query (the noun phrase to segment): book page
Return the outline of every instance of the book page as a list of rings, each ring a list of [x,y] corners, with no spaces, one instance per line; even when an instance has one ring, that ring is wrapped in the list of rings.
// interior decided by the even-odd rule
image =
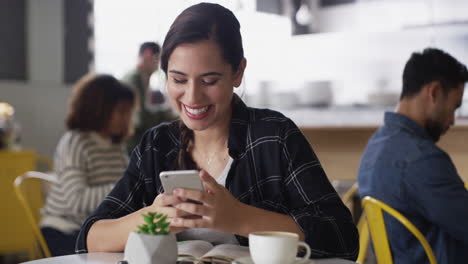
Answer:
[[[191,240],[187,241],[182,241],[177,243],[178,245],[178,254],[179,258],[190,259],[199,259],[213,248],[212,244],[206,241],[200,240]],[[184,258],[184,257],[188,257],[189,258]]]
[[[244,246],[235,245],[229,244],[222,244],[214,247],[208,252],[203,256],[202,261],[212,261],[215,263],[229,263],[235,259],[242,257],[249,257],[250,255],[249,248]]]

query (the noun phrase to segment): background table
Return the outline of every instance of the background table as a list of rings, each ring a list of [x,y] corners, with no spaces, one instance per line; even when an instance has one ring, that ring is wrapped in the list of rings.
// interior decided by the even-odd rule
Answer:
[[[42,259],[26,262],[23,264],[61,264],[65,263],[70,264],[115,264],[119,261],[123,259],[123,253],[88,253],[86,254],[80,254],[57,257]],[[311,264],[354,264],[355,262],[339,259],[323,259],[311,261]]]

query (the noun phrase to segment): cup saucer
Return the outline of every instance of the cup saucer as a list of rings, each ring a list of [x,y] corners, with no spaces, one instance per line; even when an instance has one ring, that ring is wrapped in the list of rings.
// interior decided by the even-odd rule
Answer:
[[[234,264],[254,264],[254,263],[251,257],[242,257],[237,259],[236,259],[231,263]],[[309,259],[305,260],[300,258],[298,258],[291,264],[311,264],[316,263]]]

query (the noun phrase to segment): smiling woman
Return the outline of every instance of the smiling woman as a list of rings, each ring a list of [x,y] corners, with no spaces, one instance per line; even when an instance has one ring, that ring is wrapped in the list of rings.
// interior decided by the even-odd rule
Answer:
[[[140,215],[150,211],[166,214],[171,222],[170,229],[177,234],[178,240],[201,239],[217,244],[224,243],[248,245],[248,233],[265,230],[294,232],[312,248],[312,257],[336,257],[353,259],[357,257],[358,241],[357,232],[350,214],[329,182],[315,154],[300,130],[290,119],[275,111],[247,107],[233,91],[240,86],[247,62],[244,56],[239,23],[231,11],[219,5],[203,3],[188,7],[176,18],[165,39],[162,49],[161,66],[168,78],[168,93],[171,102],[180,115],[180,120],[160,125],[147,131],[143,139],[132,155],[130,164],[124,177],[83,226],[78,241],[78,252],[95,251],[120,251],[124,248],[129,232],[134,230],[141,222]],[[180,188],[165,194],[158,176],[163,170],[198,169],[205,188],[201,191]]]
[[[205,133],[216,133],[216,131],[226,130],[230,121],[231,109],[230,103],[233,95],[233,87],[238,87],[241,83],[243,71],[245,67],[245,58],[242,62],[241,68],[234,72],[230,64],[225,62],[218,44],[214,41],[210,40],[205,40],[194,43],[179,45],[170,56],[168,74],[168,93],[171,101],[178,111],[182,121],[187,128]],[[187,65],[187,61],[193,62]]]

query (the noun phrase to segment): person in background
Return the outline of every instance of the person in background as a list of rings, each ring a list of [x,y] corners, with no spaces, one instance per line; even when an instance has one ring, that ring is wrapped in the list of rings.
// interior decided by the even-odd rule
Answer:
[[[127,149],[129,153],[134,149],[141,139],[145,131],[165,121],[171,121],[176,118],[172,111],[167,105],[165,96],[160,89],[156,90],[152,90],[150,87],[150,81],[152,74],[157,75],[159,66],[160,54],[160,46],[154,42],[145,42],[139,47],[138,60],[136,68],[127,74],[122,80],[129,85],[133,89],[137,96],[138,102],[137,109],[133,118],[135,134],[129,138],[127,145]],[[164,77],[158,79],[162,88],[165,83]]]
[[[439,263],[465,263],[468,259],[468,192],[448,154],[436,145],[437,141],[454,123],[454,111],[461,106],[465,83],[468,81],[468,73],[466,67],[444,51],[433,48],[428,48],[421,52],[413,53],[405,66],[403,74],[403,87],[399,104],[395,112],[385,112],[384,124],[371,138],[366,148],[359,167],[358,178],[360,193],[362,197],[370,195],[393,207],[409,219],[425,236],[432,248]],[[427,259],[423,248],[415,237],[402,225],[391,217],[385,217],[386,225],[393,257],[395,263],[426,263]]]
[[[162,124],[147,131],[141,142],[132,153],[130,164],[123,178],[90,218],[83,225],[77,243],[77,253],[101,251],[123,251],[129,233],[144,222],[140,214],[155,211],[169,216],[171,232],[176,233],[178,240],[200,239],[217,244],[226,243],[248,245],[248,233],[261,230],[292,231],[311,246],[313,257],[336,257],[353,259],[357,257],[359,247],[357,230],[349,212],[330,183],[317,157],[299,128],[288,118],[273,110],[248,108],[233,91],[241,85],[247,62],[244,55],[239,22],[231,11],[217,4],[201,3],[185,9],[174,21],[165,39],[162,51],[161,66],[168,77],[167,90],[171,103],[180,115],[180,120]],[[164,193],[159,176],[163,170],[198,169],[206,191],[177,189],[172,193]]]
[[[128,158],[123,143],[130,133],[131,129],[131,117],[134,106],[135,99],[133,91],[110,75],[88,75],[79,80],[73,89],[66,119],[67,130],[60,140],[56,149],[54,161],[57,177],[57,181],[51,185],[42,213],[42,218],[40,224],[42,232],[51,251],[54,256],[73,254],[77,235],[81,225],[103,200],[123,174],[128,164]]]

